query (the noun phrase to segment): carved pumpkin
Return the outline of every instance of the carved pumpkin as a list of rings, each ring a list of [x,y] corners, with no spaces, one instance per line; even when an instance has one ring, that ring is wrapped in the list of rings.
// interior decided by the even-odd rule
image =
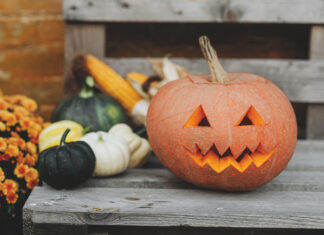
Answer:
[[[233,191],[241,191],[250,190],[266,183],[279,174],[286,166],[294,151],[297,138],[297,128],[295,114],[289,101],[282,91],[270,81],[260,76],[247,73],[228,73],[223,70],[217,58],[217,54],[211,46],[207,37],[201,37],[200,42],[211,71],[211,75],[189,75],[181,79],[169,83],[160,89],[151,102],[148,112],[147,121],[147,131],[153,150],[158,158],[169,170],[182,179],[198,186]]]

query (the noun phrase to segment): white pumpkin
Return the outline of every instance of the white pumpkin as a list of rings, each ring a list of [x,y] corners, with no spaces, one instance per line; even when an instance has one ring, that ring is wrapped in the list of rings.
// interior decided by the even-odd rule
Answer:
[[[117,135],[125,139],[127,142],[130,149],[131,157],[130,161],[129,168],[133,168],[142,166],[145,163],[149,156],[151,151],[151,147],[149,143],[146,139],[141,137],[134,133],[130,127],[128,125],[124,124],[116,124],[110,129],[109,134]]]
[[[107,176],[118,174],[124,171],[128,168],[130,161],[130,150],[126,141],[122,138],[118,136],[99,131],[100,132],[95,132],[87,134],[79,140],[86,142],[92,149],[96,157],[96,167],[94,172],[94,176],[102,177]]]

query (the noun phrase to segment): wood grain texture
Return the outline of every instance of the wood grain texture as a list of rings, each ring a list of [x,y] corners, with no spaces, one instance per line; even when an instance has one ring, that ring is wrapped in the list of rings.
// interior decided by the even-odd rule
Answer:
[[[310,58],[313,59],[318,59],[323,60],[324,58],[324,45],[323,47],[324,41],[324,26],[312,26],[311,30],[310,39]]]
[[[90,1],[86,0],[64,0],[63,9],[64,19],[72,21],[95,21],[100,22],[104,21],[115,22],[209,22],[232,22],[249,23],[253,22],[264,23],[315,23],[319,24],[324,23],[324,2],[320,0],[312,0],[311,3],[307,0],[278,0],[274,1],[270,0],[220,0],[216,1],[212,0],[112,0],[107,1],[103,0]]]
[[[320,202],[324,200],[324,146],[323,141],[299,141],[294,155],[287,169],[269,183],[251,192],[241,193],[227,193],[200,189],[182,182],[165,169],[130,169],[126,173],[114,177],[99,179],[90,179],[78,188],[73,190],[55,190],[48,186],[38,187],[34,190],[25,205],[23,210],[25,234],[89,234],[91,230],[106,234],[109,229],[118,226],[131,226],[153,228],[173,226],[172,231],[181,230],[184,235],[187,231],[182,228],[194,228],[223,229],[256,229],[260,232],[269,229],[281,229],[292,232],[296,229],[324,229],[324,206]]]
[[[306,137],[309,139],[324,139],[324,104],[309,104],[307,112],[307,130]],[[310,58],[312,62],[321,61],[324,65],[324,26],[313,26],[311,30],[310,51]]]
[[[43,224],[60,226],[66,224],[75,224],[93,226],[153,226],[157,227],[176,226],[205,227],[218,228],[222,227],[231,228],[260,228],[295,229],[299,228],[306,229],[324,229],[324,205],[320,202],[324,200],[324,192],[257,191],[246,193],[230,193],[202,190],[167,189],[91,188],[84,188],[80,190],[73,190],[59,191],[52,189],[45,190],[37,186],[24,206],[24,212],[29,211],[30,216],[24,218],[31,221],[35,233],[39,225]]]
[[[95,178],[90,179],[81,185],[79,189],[91,187],[95,188],[99,187],[108,188],[149,188],[172,189],[193,189],[198,187],[185,183],[176,177],[166,169],[131,169],[123,174],[115,177],[97,179]],[[287,169],[280,174],[277,178],[275,178],[269,183],[255,190],[259,191],[301,191],[324,192],[324,172],[320,171],[295,171],[291,169]],[[50,186],[46,185],[44,187],[50,188]]]
[[[294,60],[255,59],[223,59],[221,62],[227,72],[248,72],[257,74],[265,77],[271,80],[279,86],[286,94],[291,101],[302,102],[324,102],[324,63],[320,61]],[[104,61],[123,76],[124,76],[131,71],[138,71],[148,75],[155,74],[146,58],[125,58],[123,59],[106,59]],[[189,59],[178,58],[170,60],[181,65],[188,69],[192,74],[209,73],[208,66],[204,59]]]

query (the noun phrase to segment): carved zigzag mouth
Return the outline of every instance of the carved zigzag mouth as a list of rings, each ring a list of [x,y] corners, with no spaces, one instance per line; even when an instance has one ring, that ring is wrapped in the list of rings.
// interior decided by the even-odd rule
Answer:
[[[196,151],[193,153],[187,149],[186,149],[189,155],[200,167],[204,167],[207,163],[215,172],[220,173],[230,166],[232,166],[240,172],[244,172],[252,163],[258,168],[262,165],[272,156],[274,152],[276,147],[271,150],[270,152],[266,153],[262,153],[260,150],[260,144],[253,153],[247,146],[242,153],[238,157],[234,157],[231,151],[230,147],[226,150],[224,154],[221,155],[214,144],[213,144],[206,154],[202,154],[202,152],[196,144]]]

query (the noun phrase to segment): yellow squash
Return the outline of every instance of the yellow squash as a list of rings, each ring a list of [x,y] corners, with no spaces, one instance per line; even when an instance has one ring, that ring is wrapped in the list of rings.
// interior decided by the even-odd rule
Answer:
[[[65,120],[53,123],[44,129],[41,133],[39,137],[39,150],[40,152],[50,147],[54,146],[59,145],[62,136],[66,129],[68,128],[71,130],[66,140],[66,142],[70,142],[75,141],[79,139],[83,136],[83,127],[79,124],[73,121]]]

